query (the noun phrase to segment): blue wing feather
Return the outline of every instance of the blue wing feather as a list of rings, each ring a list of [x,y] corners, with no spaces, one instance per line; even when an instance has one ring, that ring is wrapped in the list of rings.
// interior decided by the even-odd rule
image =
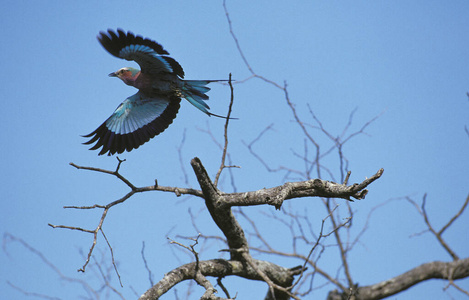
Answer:
[[[99,127],[91,133],[85,136],[91,139],[83,144],[88,144],[97,143],[90,149],[95,150],[102,147],[99,155],[107,153],[109,155],[135,149],[163,131],[172,123],[180,107],[180,98],[174,97],[170,98],[165,96],[151,97],[146,97],[142,92],[138,92],[121,103],[110,117]]]
[[[184,71],[178,62],[172,58],[168,56],[169,54],[162,46],[154,41],[132,33],[130,31],[126,33],[122,30],[118,28],[117,33],[110,29],[106,32],[100,32],[98,39],[101,44],[110,54],[123,59],[136,61],[140,66],[143,73],[156,73],[165,72],[174,74],[182,78],[184,77]]]

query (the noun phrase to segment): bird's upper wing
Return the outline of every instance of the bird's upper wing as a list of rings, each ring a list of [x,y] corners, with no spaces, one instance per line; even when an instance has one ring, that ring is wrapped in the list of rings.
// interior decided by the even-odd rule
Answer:
[[[184,71],[178,62],[172,58],[168,56],[169,54],[162,46],[154,41],[132,33],[130,31],[126,33],[123,30],[119,29],[115,32],[109,29],[107,32],[100,32],[98,39],[101,44],[110,54],[123,59],[136,61],[140,66],[143,73],[152,74],[157,74],[163,72],[174,74],[182,78],[184,77]]]
[[[97,143],[89,150],[96,150],[102,146],[99,156],[108,152],[108,155],[125,152],[124,150],[130,151],[137,148],[155,136],[162,132],[171,124],[179,109],[180,105],[180,98],[174,97],[170,98],[165,96],[160,96],[148,98],[142,92],[138,92],[121,103],[110,117],[100,126],[96,130],[84,137],[92,138],[83,144]]]

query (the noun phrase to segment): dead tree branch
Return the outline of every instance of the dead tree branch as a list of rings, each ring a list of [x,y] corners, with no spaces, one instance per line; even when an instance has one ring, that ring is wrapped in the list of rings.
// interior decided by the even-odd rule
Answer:
[[[203,191],[187,188],[158,186],[155,179],[155,185],[144,187],[136,187],[129,180],[119,173],[119,169],[123,160],[118,160],[116,171],[105,170],[100,168],[79,166],[71,163],[75,168],[98,172],[115,176],[127,185],[132,190],[121,198],[106,205],[97,204],[90,206],[67,206],[63,208],[86,209],[102,208],[103,212],[96,229],[86,229],[72,226],[48,224],[53,228],[61,228],[82,231],[93,235],[93,241],[84,264],[79,270],[83,272],[90,261],[93,251],[97,243],[97,236],[100,231],[104,234],[102,227],[110,208],[125,201],[137,193],[152,191],[174,192],[178,197],[182,194],[188,194],[204,198],[210,212],[217,211],[211,215],[227,238],[230,249],[247,249],[247,243],[243,231],[237,222],[229,208],[233,206],[242,206],[268,204],[280,208],[284,200],[303,197],[335,197],[353,201],[351,198],[364,199],[367,193],[366,187],[382,175],[382,169],[371,177],[358,184],[346,185],[318,179],[299,182],[288,182],[281,186],[251,192],[226,194],[218,190],[215,185],[210,179],[204,167],[198,158],[194,158],[191,163]],[[233,255],[233,259],[240,259],[239,255]],[[108,241],[109,247],[112,255],[112,247]],[[214,199],[214,201],[207,201],[207,199]]]
[[[369,178],[360,183],[349,185],[340,184],[325,180],[317,179],[299,182],[288,182],[280,186],[249,192],[225,194],[220,195],[222,200],[217,205],[226,206],[249,206],[265,204],[273,205],[279,210],[284,200],[294,199],[292,198],[313,197],[340,198],[350,201],[354,198],[359,200],[364,199],[368,192],[365,188],[370,184],[379,178],[385,170],[381,169]]]
[[[237,276],[252,280],[258,280],[263,281],[262,277],[252,268],[246,265],[244,262],[232,260],[214,259],[215,260],[200,261],[198,267],[201,273],[205,276],[216,277]],[[167,273],[164,278],[142,295],[139,300],[156,300],[177,284],[185,280],[193,280],[197,264],[194,262],[179,267]],[[293,280],[294,276],[299,274],[300,270],[295,268],[287,269],[266,261],[254,260],[256,267],[266,274],[268,274],[274,283],[280,286],[289,286]]]
[[[431,279],[437,279],[454,280],[469,277],[469,258],[450,262],[444,262],[436,261],[423,264],[396,277],[370,286],[358,287],[356,297],[357,300],[368,300],[385,298],[403,291],[423,281]],[[348,294],[348,290],[346,293],[335,290],[330,293],[327,300],[342,300]]]
[[[58,280],[65,284],[73,285],[75,290],[78,285],[85,294],[87,299],[99,299],[103,298],[102,295],[106,290],[110,290],[114,296],[115,299],[124,299],[123,295],[114,287],[112,286],[110,278],[112,273],[110,268],[103,270],[102,265],[104,265],[104,255],[101,261],[90,264],[91,271],[96,271],[98,268],[98,273],[88,273],[91,277],[87,280],[83,278],[75,278],[68,276],[62,272],[58,266],[56,265],[40,251],[22,239],[9,233],[3,233],[3,243],[2,247],[4,252],[9,255],[8,247],[13,243],[17,243],[23,247],[28,251],[39,258],[40,261],[57,275]],[[61,299],[63,298],[46,295],[27,290],[14,284],[14,283],[7,281],[7,284],[26,297],[32,297],[48,299]],[[26,262],[31,263],[30,258]],[[75,295],[80,298],[81,296]]]

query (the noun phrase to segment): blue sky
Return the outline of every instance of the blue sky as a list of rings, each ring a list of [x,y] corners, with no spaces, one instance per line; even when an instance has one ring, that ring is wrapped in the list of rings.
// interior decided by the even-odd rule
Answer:
[[[289,94],[303,119],[313,124],[307,104],[332,134],[339,135],[356,108],[351,133],[379,114],[383,114],[366,129],[367,135],[359,135],[344,146],[354,183],[370,176],[380,168],[386,169],[383,177],[372,185],[367,199],[354,203],[356,234],[373,207],[395,199],[376,211],[370,221],[370,227],[349,257],[355,282],[365,285],[391,278],[425,262],[451,260],[430,234],[414,236],[425,229],[423,221],[410,204],[399,197],[408,196],[418,202],[427,192],[427,210],[435,227],[440,229],[459,208],[468,194],[469,138],[463,127],[469,124],[469,70],[468,3],[464,1],[356,1],[352,3],[335,1],[228,1],[227,5],[235,32],[246,57],[256,73],[281,84],[287,81]],[[2,36],[0,47],[3,106],[0,136],[3,145],[0,156],[1,204],[0,230],[21,238],[41,252],[67,276],[80,279],[93,278],[92,271],[84,275],[75,271],[85,262],[80,251],[86,253],[93,239],[89,234],[47,227],[47,223],[95,228],[101,212],[64,210],[63,205],[107,204],[128,192],[125,186],[112,176],[75,170],[68,163],[111,169],[116,167],[116,157],[98,157],[97,152],[87,150],[82,137],[100,125],[125,98],[133,94],[135,90],[106,75],[122,67],[136,65],[112,57],[97,42],[96,36],[100,30],[122,28],[159,41],[184,68],[187,79],[226,79],[231,72],[236,80],[243,80],[251,75],[242,60],[231,37],[221,1],[182,1],[44,2],[4,1],[0,13]],[[210,220],[201,199],[146,192],[112,209],[103,227],[112,245],[124,286],[118,290],[129,300],[150,286],[140,254],[142,242],[146,243],[147,259],[157,282],[166,272],[192,259],[168,244],[166,237],[197,235],[190,221],[190,213],[196,215],[200,230],[207,235],[221,234]],[[245,145],[272,123],[274,127],[254,147],[272,167],[283,166],[302,171],[304,163],[292,153],[302,153],[304,140],[281,91],[258,78],[235,86],[234,116],[240,118],[230,124],[230,152],[233,163],[242,167],[232,170],[237,191],[253,190],[283,184],[286,173],[270,173],[249,152]],[[221,152],[206,132],[208,128],[222,142],[223,120],[207,117],[184,101],[175,121],[166,131],[135,151],[119,156],[127,160],[121,167],[121,173],[138,186],[152,185],[156,177],[161,185],[198,188],[189,163],[191,157],[200,157],[210,174],[215,175],[220,162]],[[8,281],[28,291],[65,299],[76,299],[85,294],[80,285],[63,281],[37,257],[18,243],[11,242],[0,255],[0,292],[5,299],[18,299],[24,296],[8,285]],[[445,282],[433,280],[418,285],[400,295],[398,299],[463,298],[454,288],[444,292]],[[443,236],[461,258],[467,256],[468,214],[461,217]],[[264,214],[279,213],[269,206],[244,210],[279,248],[285,244]],[[311,223],[318,228],[325,213],[319,199],[289,201],[292,209],[311,212]],[[213,83],[209,103],[214,113],[225,114],[229,100],[229,87]],[[226,279],[241,300],[249,295],[263,296],[267,290],[263,283],[248,284],[242,279]],[[323,267],[330,266],[333,274],[339,257],[332,253],[320,259]],[[218,257],[217,251],[225,246],[213,243],[202,255],[202,259]],[[324,162],[338,177],[337,158],[330,156]],[[109,254],[104,240],[99,239],[97,257],[101,251],[109,263]],[[226,193],[233,190],[228,177],[222,176],[221,187]],[[329,142],[319,131],[311,130],[326,149]],[[328,287],[313,294],[315,299],[325,299]],[[300,262],[277,259],[278,264],[289,267]],[[182,167],[178,150],[185,135],[185,141],[181,151]],[[461,286],[469,290],[469,281],[460,281]],[[178,291],[178,296],[185,295],[183,285]],[[174,293],[169,293],[165,299],[175,299]],[[111,284],[119,287],[114,275]]]

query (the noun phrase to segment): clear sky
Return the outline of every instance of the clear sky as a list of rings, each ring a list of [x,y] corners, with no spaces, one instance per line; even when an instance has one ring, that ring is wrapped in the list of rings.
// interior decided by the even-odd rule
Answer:
[[[351,132],[382,113],[366,132],[347,143],[344,149],[352,174],[351,181],[358,182],[384,168],[383,178],[371,185],[366,199],[352,204],[357,233],[371,209],[392,199],[398,198],[377,210],[370,220],[370,227],[350,256],[353,278],[360,285],[367,285],[396,276],[425,262],[452,260],[430,234],[414,235],[425,230],[423,221],[410,204],[398,197],[408,196],[419,202],[427,192],[427,210],[436,228],[443,226],[461,206],[469,191],[469,137],[463,129],[469,125],[469,34],[469,2],[460,1],[228,1],[227,5],[240,46],[256,73],[281,84],[288,82],[290,97],[304,119],[313,124],[307,104],[333,135],[340,135],[351,112],[356,109]],[[184,68],[187,79],[226,79],[230,71],[238,81],[250,76],[231,37],[221,1],[3,1],[0,16],[1,39],[0,46],[2,104],[0,172],[0,231],[19,237],[38,250],[66,276],[79,279],[96,278],[92,270],[85,275],[77,273],[92,242],[92,236],[84,233],[50,228],[47,223],[94,228],[99,220],[100,211],[63,210],[64,205],[106,204],[124,195],[129,189],[112,176],[76,170],[69,163],[111,169],[116,167],[116,157],[100,157],[81,143],[86,140],[79,135],[88,134],[103,122],[121,102],[136,91],[107,74],[122,67],[136,65],[111,56],[99,45],[96,36],[100,30],[122,28],[159,41]],[[147,193],[136,196],[111,210],[104,224],[104,230],[114,250],[124,288],[120,288],[113,272],[111,282],[126,299],[134,299],[150,286],[140,252],[144,240],[147,260],[157,282],[170,269],[192,260],[165,239],[198,234],[191,224],[190,214],[196,215],[199,228],[206,235],[221,234],[210,220],[201,199],[162,193]],[[235,86],[234,116],[240,118],[230,124],[230,150],[232,162],[242,168],[232,170],[237,191],[253,190],[283,184],[285,172],[270,173],[249,152],[245,145],[272,123],[274,127],[256,145],[256,151],[273,167],[283,166],[302,170],[304,163],[293,153],[302,153],[304,140],[281,91],[258,78]],[[223,120],[206,116],[184,101],[177,118],[166,131],[135,151],[119,156],[127,160],[121,167],[121,173],[138,186],[152,185],[156,177],[161,185],[199,188],[189,163],[192,157],[198,156],[212,175],[216,174],[221,152],[206,132],[209,128],[218,141],[222,141]],[[0,299],[22,299],[23,295],[9,285],[7,281],[29,292],[49,295],[55,299],[78,299],[86,294],[80,284],[63,280],[32,252],[15,242],[8,242],[0,254]],[[462,295],[453,289],[443,291],[445,282],[434,280],[419,285],[399,295],[397,299],[461,299]],[[469,216],[466,212],[443,236],[460,257],[468,257]],[[275,244],[289,244],[288,236],[272,235],[272,220],[264,218],[263,213],[283,215],[270,206],[243,209]],[[230,291],[238,294],[238,299],[262,298],[266,291],[265,283],[247,284],[245,280],[229,279]],[[226,114],[230,91],[227,86],[212,84],[209,103],[214,113]],[[325,214],[319,199],[289,201],[293,209],[313,211],[311,223],[318,229]],[[102,237],[98,242],[95,259],[109,263],[109,252]],[[219,257],[217,251],[225,246],[211,243],[201,259]],[[320,261],[324,268],[338,264],[338,256],[329,255]],[[324,163],[338,176],[336,159],[331,155]],[[221,187],[226,192],[234,191],[229,178],[222,176]],[[295,266],[300,262],[257,256],[273,260],[286,267]],[[309,297],[325,299],[328,286]],[[313,131],[317,140],[326,143],[320,131]],[[175,299],[175,293],[170,292],[164,299]],[[184,285],[177,290],[180,297],[184,295]],[[469,290],[469,280],[459,282]],[[191,299],[198,298],[199,287]]]

